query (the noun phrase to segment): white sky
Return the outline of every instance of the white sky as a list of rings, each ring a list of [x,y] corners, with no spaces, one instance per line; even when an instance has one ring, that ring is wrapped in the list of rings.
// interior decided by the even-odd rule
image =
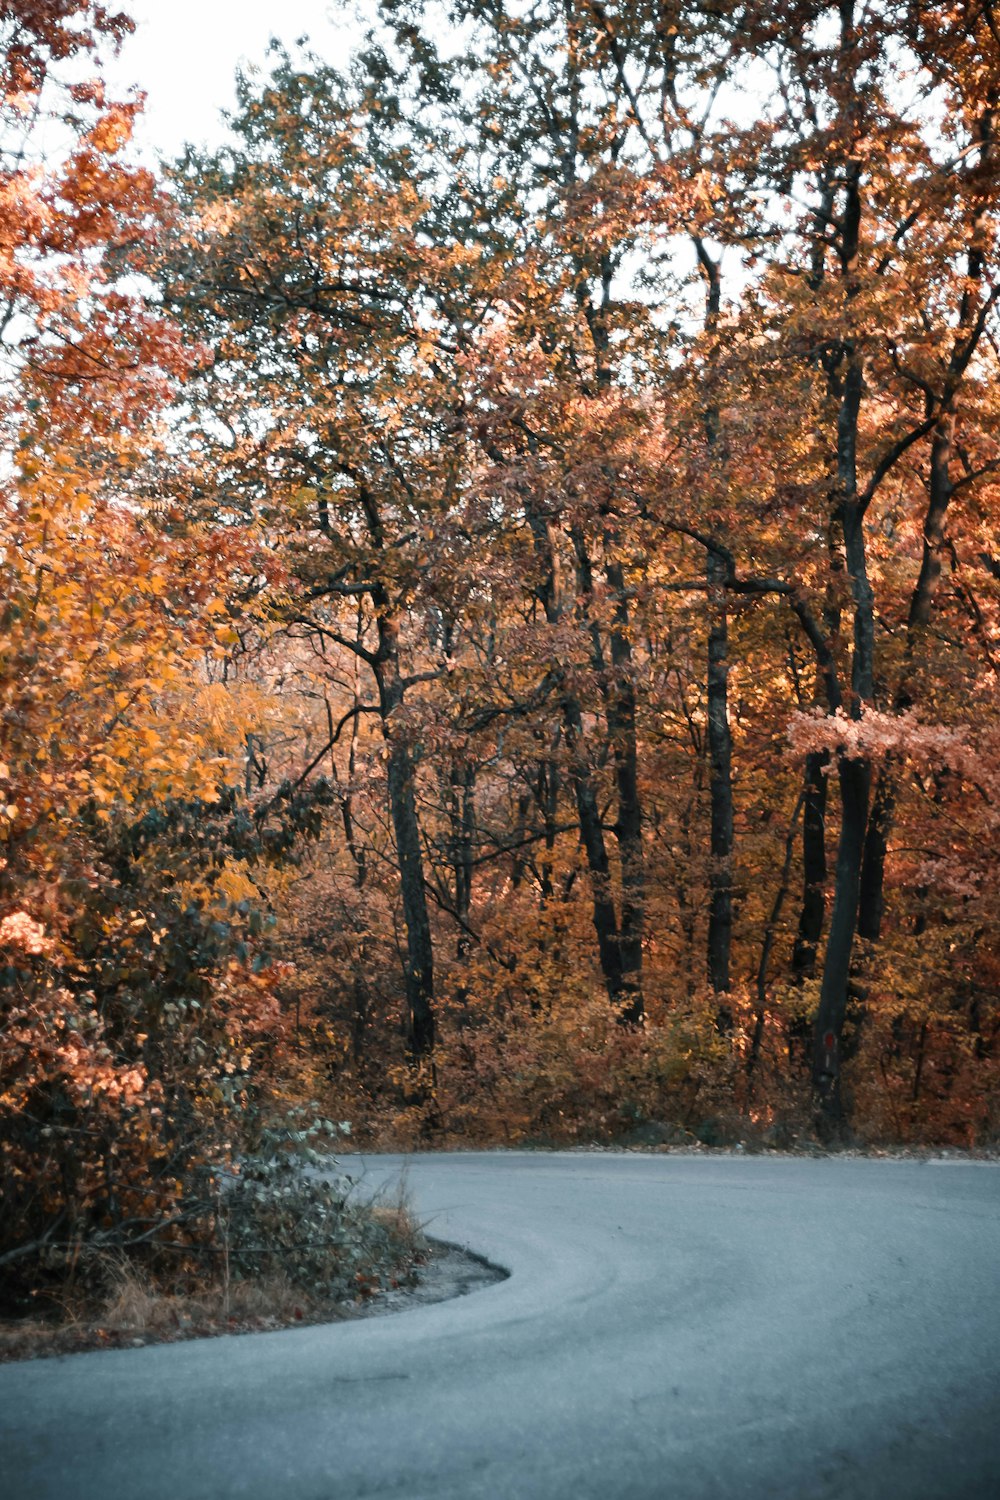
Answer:
[[[107,64],[107,78],[118,93],[135,84],[147,94],[146,116],[137,134],[137,143],[143,155],[178,156],[185,142],[218,145],[225,136],[219,113],[234,103],[233,80],[238,64],[264,63],[268,40],[275,35],[288,45],[306,33],[315,51],[333,64],[343,63],[364,33],[358,14],[371,13],[375,5],[356,0],[130,0],[123,0],[122,8],[136,20],[136,33],[124,43],[120,58]]]

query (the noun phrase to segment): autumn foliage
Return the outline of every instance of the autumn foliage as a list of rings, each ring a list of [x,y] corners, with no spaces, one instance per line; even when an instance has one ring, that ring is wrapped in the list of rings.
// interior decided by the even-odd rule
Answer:
[[[0,187],[0,273],[8,306],[3,418],[14,456],[3,477],[0,941],[6,965],[0,1060],[5,1243],[10,1260],[102,1240],[212,1236],[200,1195],[263,1099],[314,1099],[374,1140],[737,1139],[991,1143],[997,1130],[1000,495],[996,119],[1000,42],[989,5],[700,6],[454,3],[457,42],[425,6],[386,0],[368,46],[343,74],[307,52],[277,52],[269,79],[243,78],[227,145],[180,161],[164,186],[126,163],[134,103],[113,103],[83,74],[129,24],[87,4],[6,8],[4,126],[13,137],[48,111],[72,127],[73,146],[56,159],[6,153]]]
[[[232,878],[247,860],[268,859],[277,803],[243,827],[233,792],[233,714],[213,704],[211,674],[235,641],[234,596],[258,561],[254,541],[203,515],[165,475],[163,412],[196,353],[122,276],[123,257],[154,241],[163,206],[150,174],[122,163],[135,106],[109,103],[99,82],[71,82],[73,60],[125,34],[130,24],[90,5],[9,6],[4,13],[3,198],[11,207],[0,243],[6,342],[1,418],[11,448],[0,491],[4,538],[0,558],[0,900],[0,1175],[3,1282],[8,1294],[71,1270],[89,1249],[147,1244],[173,1231],[182,1244],[212,1237],[207,1174],[232,1155],[232,1117],[246,1102],[246,1071],[265,1038],[273,1047],[285,1027],[273,993],[276,976],[255,973],[251,914]],[[52,163],[33,157],[34,142],[57,125],[72,132],[71,149]]]

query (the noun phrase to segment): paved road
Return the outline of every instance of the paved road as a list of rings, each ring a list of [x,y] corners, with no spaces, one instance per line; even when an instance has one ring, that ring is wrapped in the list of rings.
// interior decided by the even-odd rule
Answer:
[[[416,1158],[408,1173],[415,1201],[439,1237],[465,1242],[511,1269],[511,1278],[455,1301],[352,1324],[86,1355],[0,1368],[0,1492],[6,1500],[195,1500],[236,1496],[264,1500],[828,1500],[995,1500],[1000,1494],[1000,1167],[974,1164],[626,1155],[465,1154]],[[399,1166],[393,1158],[368,1159],[373,1180]]]

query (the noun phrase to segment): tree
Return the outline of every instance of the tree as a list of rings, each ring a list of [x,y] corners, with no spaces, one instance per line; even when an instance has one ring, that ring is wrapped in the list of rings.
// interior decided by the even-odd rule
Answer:
[[[271,979],[252,972],[255,918],[225,893],[226,873],[276,854],[309,811],[285,796],[251,816],[236,805],[234,745],[213,714],[206,667],[231,645],[238,593],[267,564],[235,526],[200,516],[161,478],[167,467],[162,415],[192,354],[125,275],[126,257],[157,234],[162,203],[149,173],[130,167],[124,154],[136,106],[107,102],[100,78],[69,82],[103,39],[115,42],[131,24],[95,5],[5,6],[2,119],[6,137],[0,237],[7,357],[1,410],[13,457],[0,482],[4,543],[0,557],[0,1173],[5,1209],[0,1252],[5,1300],[68,1272],[95,1247],[151,1247],[165,1237],[212,1238],[202,1174],[228,1159],[232,1116],[247,1090],[246,1070],[265,1037],[282,1031]],[[46,162],[37,135],[49,118],[70,129],[67,154]]]
[[[346,78],[305,55],[282,56],[262,89],[243,83],[233,148],[182,164],[176,185],[184,242],[161,274],[165,297],[212,351],[192,401],[204,492],[221,476],[226,507],[265,522],[290,584],[260,593],[257,608],[317,712],[302,718],[304,783],[329,761],[339,780],[348,856],[329,855],[337,912],[380,953],[396,940],[389,912],[400,910],[409,1061],[489,1058],[490,1079],[527,1046],[582,1061],[595,983],[624,1035],[611,1049],[625,1068],[692,1026],[685,1078],[769,1110],[796,1093],[799,1058],[808,1051],[821,1130],[845,1129],[853,1084],[862,1114],[912,1066],[926,1092],[929,1055],[906,970],[919,937],[965,1019],[967,983],[941,956],[959,928],[965,954],[988,955],[947,895],[936,913],[906,849],[943,850],[947,822],[969,795],[985,676],[993,671],[995,463],[991,51],[988,14],[971,6],[953,37],[940,20],[880,6],[802,4],[779,18],[762,8],[542,4],[529,11],[465,0],[453,9],[469,48],[447,53],[413,5],[394,3]],[[349,1001],[356,1019],[379,980],[370,973]],[[950,99],[950,142],[927,121]],[[967,1022],[940,1019],[953,1040]]]
[[[325,66],[302,72],[285,56],[261,94],[241,82],[236,147],[212,160],[187,159],[177,183],[189,239],[184,263],[172,273],[165,290],[182,316],[210,342],[215,356],[198,398],[206,426],[223,421],[233,440],[214,455],[233,501],[249,513],[264,513],[286,540],[295,585],[281,620],[354,655],[372,675],[385,744],[388,799],[395,839],[406,940],[404,967],[410,1053],[416,1063],[431,1053],[434,1039],[434,964],[416,783],[420,746],[407,712],[407,691],[426,674],[407,670],[415,602],[433,600],[437,582],[429,553],[437,531],[448,531],[459,492],[462,444],[454,437],[454,390],[438,363],[438,351],[454,331],[448,276],[463,277],[462,249],[439,252],[435,221],[455,211],[448,199],[434,200],[430,166],[420,163],[420,131],[409,141],[390,99],[366,107],[351,87]],[[431,676],[446,669],[447,645],[442,637]]]

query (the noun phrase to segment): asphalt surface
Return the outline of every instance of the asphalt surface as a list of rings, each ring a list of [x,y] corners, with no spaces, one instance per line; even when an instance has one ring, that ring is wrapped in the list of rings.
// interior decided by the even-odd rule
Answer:
[[[849,1159],[472,1153],[415,1158],[407,1171],[413,1198],[432,1235],[465,1244],[510,1269],[511,1278],[453,1301],[356,1323],[61,1358],[0,1367],[0,1494],[7,1500],[182,1500],[236,1496],[265,1500],[736,1500],[996,1500],[1000,1495],[1000,1166]],[[398,1169],[399,1159],[368,1158],[373,1182]]]

